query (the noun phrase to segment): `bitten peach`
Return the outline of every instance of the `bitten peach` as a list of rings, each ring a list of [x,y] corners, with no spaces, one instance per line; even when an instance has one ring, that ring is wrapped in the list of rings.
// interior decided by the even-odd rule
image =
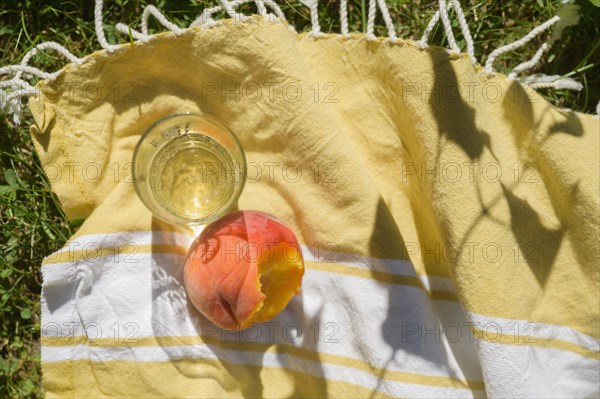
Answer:
[[[239,211],[227,215],[207,226],[195,240],[189,250],[185,261],[184,282],[188,297],[195,307],[207,318],[219,327],[230,330],[242,330],[258,322],[263,322],[272,318],[285,308],[295,293],[299,292],[304,272],[304,265],[299,244],[293,232],[276,218],[268,214],[256,211]]]

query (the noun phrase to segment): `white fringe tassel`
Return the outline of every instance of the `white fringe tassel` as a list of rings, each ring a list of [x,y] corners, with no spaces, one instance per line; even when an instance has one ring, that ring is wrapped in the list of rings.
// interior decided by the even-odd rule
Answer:
[[[428,45],[428,39],[435,26],[438,22],[441,15],[447,39],[451,50],[456,53],[460,53],[460,49],[456,43],[449,19],[448,13],[450,9],[454,9],[464,38],[467,45],[467,53],[472,63],[476,65],[477,61],[474,52],[474,42],[467,24],[462,8],[457,0],[451,0],[448,6],[445,1],[441,0],[440,3],[440,8],[434,15],[427,26],[418,44],[425,49]]]
[[[530,32],[522,38],[507,45],[501,47],[495,50],[489,55],[485,65],[486,72],[490,74],[494,72],[493,68],[493,64],[495,60],[498,56],[502,54],[516,49],[526,44],[542,32],[558,22],[561,17],[555,16],[541,25],[535,28]]]
[[[142,26],[141,24],[142,35],[149,36],[148,29],[148,21],[151,14],[164,26],[173,32],[177,35],[183,34],[184,30],[167,20],[167,19],[156,7],[152,5],[147,5],[144,10],[142,17]],[[96,0],[101,1],[103,0]]]
[[[570,78],[566,77],[561,77],[560,75],[556,75],[534,74],[517,80],[527,85],[532,88],[537,89],[549,88],[558,89],[565,89],[570,90],[579,91],[583,88],[582,84]]]
[[[25,55],[19,65],[0,67],[0,75],[13,75],[8,79],[0,82],[0,111],[5,111],[12,115],[15,124],[19,124],[21,112],[21,101],[23,97],[40,94],[26,79],[35,77],[51,81],[57,77],[60,72],[48,73],[29,65],[30,60],[41,50],[54,50],[73,63],[80,64],[85,60],[75,56],[57,42],[44,42],[36,46]],[[453,53],[460,53],[451,25],[449,11],[453,10],[459,24],[461,32],[466,43],[466,52],[474,65],[478,62],[475,56],[474,43],[466,18],[458,0],[438,0],[439,7],[425,29],[418,45],[423,48],[427,48],[429,38],[436,24],[441,20],[448,43],[449,51]],[[246,21],[249,17],[235,10],[241,5],[250,2],[256,3],[258,14],[272,22],[278,21],[284,23],[290,31],[295,32],[294,26],[289,25],[281,9],[274,0],[219,0],[219,5],[205,9],[199,17],[191,23],[190,27],[210,28],[218,23],[212,16],[219,11],[224,11],[236,22]],[[514,42],[496,49],[488,56],[484,69],[487,74],[494,73],[493,64],[497,57],[524,45],[553,25],[560,21],[550,41],[556,40],[557,32],[577,20],[577,5],[571,5],[561,8],[556,16],[534,29],[522,38]],[[519,74],[536,66],[549,47],[546,42],[531,59],[514,67],[508,77],[537,89],[547,88],[577,90],[581,90],[582,85],[570,78],[557,76],[537,75],[519,77]],[[149,33],[148,22],[151,15],[163,26],[176,35],[184,34],[186,30],[169,21],[154,5],[147,5],[143,12],[140,32],[120,22],[115,25],[115,30],[141,42],[146,42],[154,36]],[[366,40],[375,40],[375,22],[377,7],[381,12],[390,42],[397,42],[396,30],[385,0],[369,0]],[[95,0],[94,19],[97,40],[102,48],[110,54],[123,46],[117,44],[109,44],[106,38],[103,23],[103,0]],[[309,35],[314,37],[323,35],[318,19],[318,0],[299,0],[310,9],[312,29]],[[341,0],[340,9],[341,34],[345,37],[349,37],[348,10],[348,0]],[[600,102],[597,109],[600,113]],[[273,12],[268,12],[267,7]]]
[[[509,73],[508,78],[512,79],[516,77],[519,73],[532,68],[536,66],[540,62],[543,55],[550,46],[545,42],[531,59],[518,65]]]

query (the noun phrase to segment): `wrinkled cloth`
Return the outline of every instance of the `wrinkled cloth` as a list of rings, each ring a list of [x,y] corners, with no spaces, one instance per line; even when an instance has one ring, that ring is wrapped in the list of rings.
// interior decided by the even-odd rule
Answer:
[[[487,75],[464,54],[456,55],[436,46],[422,49],[410,41],[365,40],[365,36],[328,34],[318,37],[290,32],[283,24],[254,17],[245,22],[225,22],[210,29],[190,28],[178,37],[170,33],[88,56],[81,65],[68,64],[55,80],[38,82],[39,95],[28,102],[34,118],[31,134],[44,169],[69,220],[86,219],[64,248],[43,260],[41,359],[46,397],[457,397],[596,397],[600,394],[599,267],[599,122],[590,115],[558,109],[534,91],[500,74]],[[153,217],[137,196],[131,179],[132,153],[142,133],[163,116],[188,111],[211,115],[223,121],[239,138],[247,157],[248,177],[237,208],[263,211],[275,215],[291,227],[301,241],[306,269],[302,290],[275,319],[236,333],[218,329],[192,307],[183,288],[183,258],[194,236],[191,230],[168,225]]]

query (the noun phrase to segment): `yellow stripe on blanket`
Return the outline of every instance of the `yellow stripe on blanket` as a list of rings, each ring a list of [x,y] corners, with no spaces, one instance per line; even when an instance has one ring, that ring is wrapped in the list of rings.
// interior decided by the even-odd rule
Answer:
[[[471,381],[431,375],[399,372],[374,366],[361,360],[342,356],[316,352],[289,345],[282,345],[262,344],[250,342],[244,342],[222,341],[215,337],[188,336],[184,337],[162,337],[148,337],[126,340],[127,347],[166,346],[184,346],[203,345],[215,346],[227,350],[282,354],[294,356],[316,362],[322,362],[334,365],[358,369],[383,379],[393,381],[414,384],[455,388],[465,388],[484,391],[483,381]],[[46,338],[42,339],[42,345],[56,347],[86,344],[92,347],[109,348],[119,348],[124,342],[108,338],[90,341],[82,336],[77,337],[53,338]]]
[[[306,373],[274,367],[236,364],[223,359],[177,359],[170,362],[143,362],[117,361],[98,363],[91,363],[87,361],[71,361],[59,363],[49,363],[45,365],[44,374],[49,380],[45,385],[47,398],[78,398],[135,397],[197,398],[290,397],[320,398],[325,397],[354,398],[359,397],[390,398],[395,396],[388,395],[344,381],[320,378]],[[229,376],[226,381],[221,380],[224,375]]]

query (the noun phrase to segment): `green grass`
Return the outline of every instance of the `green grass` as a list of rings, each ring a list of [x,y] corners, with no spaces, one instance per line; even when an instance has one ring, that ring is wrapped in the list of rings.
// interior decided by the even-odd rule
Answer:
[[[0,116],[0,276],[0,398],[42,397],[39,359],[40,307],[40,264],[43,257],[60,248],[76,227],[68,223],[49,187],[33,149],[28,130],[32,116],[25,110],[20,127],[13,126],[6,115]],[[40,42],[51,40],[61,43],[80,57],[98,49],[93,23],[93,1],[3,1],[0,7],[0,65],[17,64],[24,53]],[[536,72],[571,76],[584,84],[585,89],[578,93],[563,91],[544,91],[545,96],[554,104],[593,114],[600,95],[599,66],[600,10],[587,0],[581,0],[582,17],[578,25],[567,29],[559,42],[554,45]],[[475,41],[477,57],[481,60],[495,48],[521,37],[532,28],[553,16],[560,1],[470,1],[462,0]],[[387,1],[400,38],[418,38],[434,12],[437,1],[394,1]],[[105,20],[109,42],[126,41],[125,37],[112,31],[112,26],[119,20],[137,27],[145,1],[115,0],[105,3]],[[154,3],[174,22],[186,27],[206,6],[215,5],[216,1],[179,0],[173,1],[159,0]],[[496,64],[502,73],[533,55],[535,51],[549,36],[542,35],[532,43],[519,51],[502,56]],[[279,0],[280,4],[289,21],[300,31],[310,30],[310,16],[307,8],[287,0]],[[339,2],[321,0],[319,7],[320,20],[323,31],[339,32]],[[366,31],[367,0],[349,0],[349,22],[352,31]],[[47,71],[54,71],[64,65],[64,60],[52,53],[38,55],[33,64]],[[439,28],[434,33],[431,43],[444,45],[443,34]],[[382,18],[378,16],[376,34],[385,35]],[[255,10],[255,6],[248,4],[242,8],[248,12]],[[150,25],[158,31],[159,27],[154,20]],[[459,45],[465,44],[458,35]]]

